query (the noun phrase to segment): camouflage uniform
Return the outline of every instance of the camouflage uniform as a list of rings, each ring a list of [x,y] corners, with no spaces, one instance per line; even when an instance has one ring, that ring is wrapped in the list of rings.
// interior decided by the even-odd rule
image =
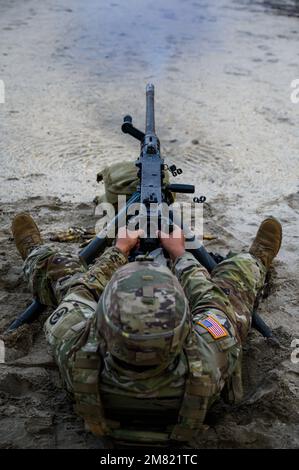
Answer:
[[[236,255],[220,263],[210,275],[191,254],[186,253],[174,262],[173,271],[183,288],[189,303],[192,319],[192,331],[184,347],[186,354],[181,353],[176,362],[164,370],[157,368],[154,377],[146,371],[136,374],[135,370],[128,371],[121,363],[116,364],[105,350],[105,345],[96,330],[95,313],[99,298],[114,272],[127,263],[126,257],[115,247],[110,248],[87,270],[76,257],[56,253],[45,245],[33,250],[25,262],[24,273],[34,293],[42,303],[56,307],[45,323],[45,332],[68,390],[75,394],[78,413],[85,418],[87,411],[89,429],[99,435],[114,427],[116,438],[123,414],[138,415],[132,421],[146,417],[156,430],[153,416],[161,425],[163,412],[169,437],[180,440],[188,440],[201,431],[197,423],[203,423],[207,410],[223,391],[230,402],[238,399],[242,396],[241,375],[241,349],[250,328],[252,310],[257,293],[264,283],[265,269],[261,262],[247,253]],[[102,409],[99,405],[99,396],[92,398],[92,393],[100,393],[103,407],[109,418],[107,426],[101,426]],[[100,350],[102,359],[100,376],[96,360]],[[94,371],[87,359],[96,362]],[[216,324],[216,334],[212,331],[211,322]],[[175,423],[177,418],[181,424],[178,428]],[[96,409],[99,415],[96,420]]]

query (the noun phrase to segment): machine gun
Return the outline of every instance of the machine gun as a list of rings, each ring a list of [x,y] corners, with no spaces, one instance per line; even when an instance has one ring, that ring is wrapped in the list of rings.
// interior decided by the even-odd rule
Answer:
[[[170,204],[172,193],[194,193],[195,189],[193,185],[183,184],[165,184],[165,165],[160,153],[160,142],[155,132],[154,101],[154,87],[151,83],[146,86],[146,128],[144,133],[133,126],[131,116],[125,116],[121,131],[129,134],[140,141],[140,155],[136,163],[138,171],[139,184],[136,191],[130,198],[127,203],[99,234],[79,253],[79,257],[84,264],[88,266],[103,252],[107,245],[107,235],[111,227],[118,227],[118,223],[128,211],[130,205],[138,203],[140,208],[139,215],[139,224],[145,233],[145,237],[141,239],[141,251],[148,254],[160,245],[158,238],[152,236],[156,229],[160,229],[163,221],[163,215],[161,211],[161,203]],[[210,272],[218,265],[214,258],[196,238],[187,225],[180,224],[186,239],[192,242],[192,246],[189,250],[200,263]],[[34,300],[30,306],[9,326],[7,332],[11,332],[26,323],[32,323],[47,307],[41,304],[38,300]],[[253,317],[253,325],[265,338],[273,338],[273,333],[254,310]],[[176,221],[174,214],[170,211],[169,218],[165,223],[171,228]]]
[[[140,155],[136,163],[138,171],[139,184],[136,191],[129,200],[124,208],[118,212],[116,216],[103,231],[80,252],[79,257],[87,265],[91,264],[98,255],[102,252],[106,245],[106,234],[109,233],[110,227],[118,227],[118,221],[123,219],[123,215],[128,212],[129,207],[133,204],[140,203],[140,209],[138,218],[139,222],[139,227],[143,229],[146,235],[141,240],[141,249],[142,253],[149,253],[159,246],[159,241],[157,237],[150,236],[163,226],[168,225],[171,231],[172,224],[176,222],[175,216],[171,211],[168,221],[163,220],[163,214],[161,208],[161,204],[165,203],[169,205],[172,201],[171,193],[194,193],[195,189],[193,185],[183,184],[166,184],[165,179],[165,165],[160,153],[160,142],[155,132],[154,103],[154,85],[148,84],[146,88],[146,129],[145,133],[134,127],[132,123],[132,117],[128,115],[123,118],[122,131],[129,134],[140,141]],[[216,266],[216,261],[212,257],[195,237],[188,226],[184,225],[182,227],[186,239],[193,245],[190,250],[195,257],[210,271]]]

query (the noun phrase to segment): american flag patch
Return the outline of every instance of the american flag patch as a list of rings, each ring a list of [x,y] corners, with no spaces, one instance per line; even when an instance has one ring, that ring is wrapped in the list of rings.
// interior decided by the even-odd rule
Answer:
[[[210,316],[207,317],[207,318],[201,321],[198,321],[197,324],[198,324],[204,328],[212,335],[214,339],[217,339],[228,336],[228,333],[226,329],[214,318]]]

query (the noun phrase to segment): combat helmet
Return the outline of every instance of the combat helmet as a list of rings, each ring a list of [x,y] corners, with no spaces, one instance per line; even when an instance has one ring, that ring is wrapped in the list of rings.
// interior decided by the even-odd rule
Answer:
[[[116,271],[107,285],[100,299],[97,310],[97,325],[99,334],[104,338],[107,350],[112,356],[125,363],[132,366],[157,366],[166,368],[181,351],[185,340],[190,330],[190,316],[188,303],[183,290],[177,279],[166,266],[162,266],[154,262],[148,261],[136,261],[127,264]]]

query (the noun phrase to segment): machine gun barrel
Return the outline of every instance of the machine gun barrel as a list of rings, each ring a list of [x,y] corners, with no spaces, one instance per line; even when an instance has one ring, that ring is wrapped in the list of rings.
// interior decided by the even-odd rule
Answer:
[[[152,84],[147,84],[146,89],[146,134],[155,134],[155,124],[154,105],[154,85]]]

